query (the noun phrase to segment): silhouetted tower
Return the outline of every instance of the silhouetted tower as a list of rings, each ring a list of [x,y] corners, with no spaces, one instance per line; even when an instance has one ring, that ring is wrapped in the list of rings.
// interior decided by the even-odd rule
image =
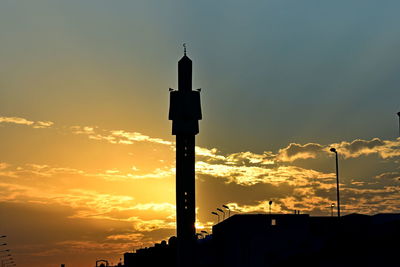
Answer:
[[[194,256],[195,228],[195,135],[199,133],[199,125],[198,121],[202,119],[200,100],[200,90],[192,91],[192,62],[187,56],[185,46],[184,56],[178,61],[178,90],[170,90],[170,99],[169,120],[172,120],[172,134],[176,136],[176,214],[177,228],[178,250],[178,266],[183,267],[193,266]]]

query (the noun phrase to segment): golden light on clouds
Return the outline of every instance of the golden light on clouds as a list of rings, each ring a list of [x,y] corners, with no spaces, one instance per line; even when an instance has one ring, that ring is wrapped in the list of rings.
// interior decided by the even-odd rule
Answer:
[[[0,197],[2,212],[12,212],[13,216],[7,219],[10,225],[23,213],[35,214],[43,213],[54,218],[59,228],[74,234],[67,235],[55,234],[52,241],[44,241],[28,234],[26,238],[36,238],[36,245],[26,246],[20,244],[15,248],[30,256],[50,257],[63,253],[72,253],[84,249],[94,253],[111,255],[146,246],[175,234],[175,146],[174,142],[132,131],[103,129],[97,126],[64,126],[44,121],[35,121],[20,117],[1,117],[0,126],[4,129],[12,129],[7,137],[10,142],[19,142],[13,138],[14,131],[19,131],[21,136],[25,133],[26,144],[38,150],[30,150],[31,156],[24,161],[13,161],[12,152],[0,162]],[[196,227],[198,231],[205,230],[209,232],[217,219],[209,213],[222,205],[228,205],[232,214],[239,213],[269,212],[269,201],[274,201],[271,207],[273,213],[291,213],[295,210],[317,215],[330,213],[330,204],[335,201],[335,172],[330,147],[335,146],[340,154],[340,160],[344,167],[341,185],[344,213],[361,212],[370,213],[382,211],[390,212],[400,207],[399,182],[400,172],[398,168],[400,140],[384,140],[376,139],[345,141],[334,144],[300,144],[292,143],[278,151],[222,153],[216,148],[196,147],[196,181],[199,188]],[[66,146],[61,151],[59,146],[45,146],[49,156],[55,155],[52,160],[36,159],[36,154],[44,148],[41,143],[35,143],[33,131],[41,131]],[[346,167],[346,159],[375,166],[370,174]],[[32,225],[42,232],[50,222],[38,216]],[[85,154],[75,154],[87,147]],[[89,235],[83,233],[92,228]]]

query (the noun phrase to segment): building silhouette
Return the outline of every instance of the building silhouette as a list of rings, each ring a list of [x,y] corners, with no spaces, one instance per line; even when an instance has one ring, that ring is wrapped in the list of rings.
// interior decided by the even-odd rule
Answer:
[[[195,137],[199,132],[199,125],[198,121],[202,119],[200,100],[200,92],[192,90],[192,61],[186,54],[186,48],[185,46],[184,56],[178,61],[178,90],[170,90],[170,97],[169,120],[172,120],[172,134],[176,136],[176,211],[177,233],[178,266],[183,267],[188,267],[193,266],[192,261],[194,254],[195,230],[195,141]]]
[[[398,255],[400,235],[400,214],[396,214],[379,214],[373,215],[351,214],[340,217],[310,216],[306,214],[240,214],[234,215],[214,226],[212,235],[196,240],[195,251],[191,267],[241,267],[245,266],[262,267],[309,266],[314,267],[395,266],[399,266]],[[167,245],[165,241],[150,248],[142,249],[124,255],[125,267],[142,266],[176,266],[176,246],[172,237]]]

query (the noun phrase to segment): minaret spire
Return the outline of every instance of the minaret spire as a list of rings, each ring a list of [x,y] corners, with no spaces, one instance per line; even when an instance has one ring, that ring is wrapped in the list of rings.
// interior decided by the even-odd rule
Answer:
[[[183,43],[184,51],[184,56],[186,56],[187,50],[186,43]]]

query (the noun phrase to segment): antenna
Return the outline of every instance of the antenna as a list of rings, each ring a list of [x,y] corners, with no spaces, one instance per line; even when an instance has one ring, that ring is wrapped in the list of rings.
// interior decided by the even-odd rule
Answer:
[[[186,43],[183,43],[184,50],[184,54],[185,56],[187,51],[186,50]]]

